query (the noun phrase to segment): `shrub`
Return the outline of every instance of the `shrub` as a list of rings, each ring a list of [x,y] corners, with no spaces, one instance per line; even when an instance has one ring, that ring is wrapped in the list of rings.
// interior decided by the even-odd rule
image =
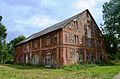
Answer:
[[[96,62],[95,60],[95,64],[101,66],[107,65],[111,65],[111,63],[109,62],[105,63],[107,62],[101,60],[97,60]]]
[[[74,71],[75,70],[79,70],[87,68],[95,67],[99,65],[93,64],[72,64],[74,65],[64,66],[63,69],[65,70]]]
[[[5,64],[13,64],[13,61],[11,60],[7,60],[6,59]]]

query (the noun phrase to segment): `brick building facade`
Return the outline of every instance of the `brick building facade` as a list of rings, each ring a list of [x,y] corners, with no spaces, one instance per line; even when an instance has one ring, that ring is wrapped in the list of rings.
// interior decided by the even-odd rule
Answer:
[[[88,10],[86,10],[82,12],[61,22],[58,23],[39,32],[33,34],[25,40],[24,40],[16,45],[15,50],[14,59],[14,63],[19,64],[31,64],[49,66],[60,67],[66,65],[68,65],[76,63],[95,63],[95,61],[102,60],[106,59],[107,55],[105,49],[105,45],[103,36],[95,21],[92,16]]]

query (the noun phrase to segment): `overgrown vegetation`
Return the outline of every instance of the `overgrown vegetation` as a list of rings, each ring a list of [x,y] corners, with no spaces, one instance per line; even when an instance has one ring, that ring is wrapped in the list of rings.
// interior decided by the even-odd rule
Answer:
[[[23,40],[27,38],[26,37],[22,35],[21,35],[17,37],[12,40],[8,43],[7,42],[8,53],[10,54],[10,58],[8,59],[7,59],[6,63],[8,64],[13,63],[13,56],[15,52],[15,48],[14,48],[16,45],[17,44]]]
[[[89,68],[96,67],[99,65],[95,64],[73,64],[75,65],[65,66],[62,68],[65,70],[70,70],[68,71],[79,70]]]
[[[120,72],[120,66],[104,66],[88,65],[86,66],[82,65],[76,65],[68,67],[69,66],[62,68],[64,69],[55,69],[47,68],[30,66],[14,65],[9,65],[5,64],[7,65],[0,65],[0,78],[3,79],[112,79],[113,76]]]

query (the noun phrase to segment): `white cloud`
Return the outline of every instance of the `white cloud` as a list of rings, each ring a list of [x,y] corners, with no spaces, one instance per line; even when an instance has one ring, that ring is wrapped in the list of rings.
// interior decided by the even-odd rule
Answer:
[[[104,3],[109,1],[111,0],[95,0],[98,2]]]
[[[41,3],[42,4],[47,6],[51,6],[49,5],[53,6],[57,6],[59,4],[55,2],[57,1],[55,0],[42,0]]]
[[[110,1],[108,0],[78,0],[77,2],[73,3],[73,7],[77,9],[83,10],[88,9],[92,9],[99,6],[100,5],[104,3]],[[101,7],[102,7],[102,6],[101,5]]]
[[[90,9],[96,6],[96,0],[80,0],[76,2],[73,4],[73,6],[74,8],[82,10],[86,9]]]
[[[21,18],[23,19],[20,18],[13,21],[14,25],[14,26],[11,27],[16,29],[10,29],[9,32],[11,33],[15,33],[16,31],[17,35],[21,34],[27,36],[28,36],[36,32],[38,32],[54,24],[58,22],[58,20],[54,19],[52,19],[48,16],[43,15],[45,16],[40,15],[42,16],[38,15],[34,15],[36,16],[32,16],[28,18]]]
[[[37,16],[33,16],[29,18],[25,19],[18,19],[14,21],[16,24],[23,25],[27,27],[33,26],[32,27],[36,26],[35,27],[37,28],[42,27],[47,27],[54,24],[55,23],[59,21],[55,19],[51,19],[49,16],[45,16],[35,15]],[[29,26],[29,25],[30,25],[31,26]]]

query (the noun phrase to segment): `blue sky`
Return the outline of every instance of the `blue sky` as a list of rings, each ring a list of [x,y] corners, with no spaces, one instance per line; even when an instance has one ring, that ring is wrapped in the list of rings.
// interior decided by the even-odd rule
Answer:
[[[102,5],[106,2],[110,0],[0,0],[0,15],[3,16],[2,22],[7,28],[8,37],[7,35],[7,41],[9,41],[18,36],[19,35],[23,35],[27,36],[31,35],[31,34],[39,31],[54,24],[70,17],[86,9],[89,9],[96,21],[98,25],[103,22],[102,17]]]

